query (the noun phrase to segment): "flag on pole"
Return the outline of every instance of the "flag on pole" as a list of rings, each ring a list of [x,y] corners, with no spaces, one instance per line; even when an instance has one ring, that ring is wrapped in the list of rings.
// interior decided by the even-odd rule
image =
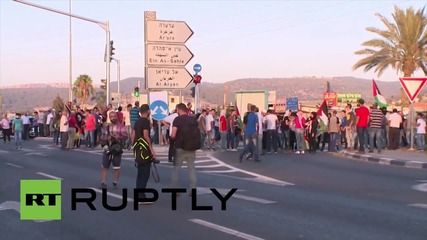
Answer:
[[[317,112],[317,114],[320,120],[321,120],[321,124],[323,124],[325,126],[329,125],[328,124],[328,110],[326,100],[324,100]]]
[[[381,95],[380,91],[377,86],[373,78],[372,82],[373,90],[373,95],[374,99],[380,108],[385,107],[387,107],[387,102],[385,98]]]
[[[235,103],[235,110],[237,118],[237,121],[240,128],[242,128],[242,121],[240,113],[237,105],[237,100]]]

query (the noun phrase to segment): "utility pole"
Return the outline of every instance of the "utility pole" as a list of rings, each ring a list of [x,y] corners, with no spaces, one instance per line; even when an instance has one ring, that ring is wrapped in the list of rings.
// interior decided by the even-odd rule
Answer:
[[[23,4],[38,8],[52,12],[75,18],[86,21],[90,22],[95,23],[99,26],[105,30],[106,34],[107,57],[106,62],[106,84],[107,100],[106,102],[108,105],[110,100],[111,102],[110,93],[110,61],[111,57],[110,50],[111,52],[110,41],[110,35],[109,22],[103,22],[80,16],[50,8],[40,5],[23,1],[21,0],[12,0],[14,1]],[[72,91],[72,89],[69,90]],[[71,94],[68,95],[71,96]],[[69,100],[72,101],[72,99]]]
[[[120,60],[116,59],[117,58],[112,58],[112,60],[114,60],[117,64],[117,84],[118,100],[118,106],[120,106],[122,98],[121,96],[120,89]]]

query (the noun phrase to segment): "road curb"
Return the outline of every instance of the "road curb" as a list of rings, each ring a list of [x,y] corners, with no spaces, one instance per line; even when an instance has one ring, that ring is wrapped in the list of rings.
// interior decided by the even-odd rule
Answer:
[[[362,161],[366,161],[379,164],[382,165],[390,165],[403,167],[412,168],[424,169],[427,170],[427,163],[425,162],[412,161],[408,160],[403,160],[391,158],[383,157],[378,157],[367,154],[360,155],[356,153],[344,151],[336,153],[332,153],[332,154],[342,156],[344,156],[348,158],[356,159]]]

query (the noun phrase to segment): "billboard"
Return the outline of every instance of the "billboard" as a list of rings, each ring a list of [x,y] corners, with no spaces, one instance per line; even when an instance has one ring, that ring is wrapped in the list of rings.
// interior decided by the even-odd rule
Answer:
[[[338,93],[338,97],[337,101],[340,103],[357,103],[357,100],[361,98],[362,97],[361,93]]]
[[[337,102],[338,94],[334,92],[324,92],[323,97],[323,98],[326,102],[328,107],[330,107],[337,106]]]

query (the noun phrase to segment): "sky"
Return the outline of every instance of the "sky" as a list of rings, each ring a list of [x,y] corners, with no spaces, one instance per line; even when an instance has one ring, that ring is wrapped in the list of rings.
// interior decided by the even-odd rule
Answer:
[[[185,21],[195,33],[185,44],[195,56],[186,67],[191,73],[194,63],[202,64],[202,81],[218,83],[243,78],[271,78],[313,76],[321,77],[350,76],[383,81],[397,81],[401,75],[392,69],[385,71],[380,78],[372,71],[366,73],[362,70],[352,71],[352,65],[363,57],[355,55],[355,51],[362,49],[361,43],[377,36],[366,31],[366,27],[385,28],[374,13],[379,13],[390,19],[395,5],[401,8],[411,7],[418,9],[426,6],[426,1],[415,0],[329,1],[289,1],[283,0],[265,1],[220,1],[216,0],[184,1],[101,0],[71,0],[71,13],[103,22],[108,21],[110,25],[111,39],[114,40],[115,56],[121,63],[121,79],[144,76],[144,11],[156,11],[158,20]],[[0,0],[0,87],[19,84],[34,83],[69,83],[70,75],[70,39],[69,17],[8,0]],[[104,59],[106,36],[105,31],[96,24],[76,19],[72,19],[72,76],[73,82],[80,74],[88,74],[96,85],[106,74]],[[27,0],[30,2],[69,13],[70,0]],[[117,81],[116,64],[111,62],[111,81]],[[420,70],[416,76],[423,76]]]

